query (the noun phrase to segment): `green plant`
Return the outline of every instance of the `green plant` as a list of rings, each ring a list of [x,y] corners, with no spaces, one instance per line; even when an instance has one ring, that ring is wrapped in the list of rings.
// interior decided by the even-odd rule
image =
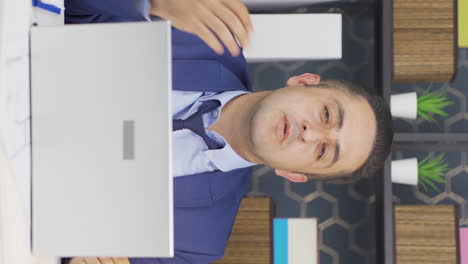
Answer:
[[[429,161],[429,156],[426,156],[423,160],[418,163],[418,183],[427,191],[427,184],[431,186],[431,187],[439,192],[441,192],[433,182],[441,183],[445,183],[445,180],[441,176],[449,170],[448,164],[444,163],[444,154],[441,154]]]
[[[439,115],[445,117],[448,115],[443,109],[447,106],[454,104],[445,94],[445,90],[441,89],[437,91],[430,92],[430,86],[422,95],[418,97],[417,102],[417,112],[419,116],[428,121],[433,122],[437,121],[433,117],[434,114]]]

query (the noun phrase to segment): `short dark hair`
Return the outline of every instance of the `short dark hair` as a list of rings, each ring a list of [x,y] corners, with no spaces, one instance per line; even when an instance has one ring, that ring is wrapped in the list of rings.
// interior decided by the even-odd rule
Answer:
[[[352,95],[362,97],[368,102],[372,109],[376,119],[376,135],[374,140],[373,147],[366,161],[358,168],[351,172],[339,174],[327,175],[304,173],[309,179],[318,180],[331,183],[337,183],[341,184],[346,183],[350,183],[362,178],[369,177],[382,168],[388,155],[390,154],[393,140],[392,118],[389,106],[385,102],[383,98],[365,86],[353,84],[345,81],[337,80],[326,80],[317,85],[310,85],[314,87],[333,88],[340,89]]]

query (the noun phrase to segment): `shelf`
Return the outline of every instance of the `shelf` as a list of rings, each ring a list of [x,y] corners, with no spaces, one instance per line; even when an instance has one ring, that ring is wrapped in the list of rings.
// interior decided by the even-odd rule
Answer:
[[[376,229],[377,245],[376,250],[377,258],[376,263],[383,264],[395,264],[395,247],[394,220],[392,198],[391,165],[391,157],[388,157],[382,171],[376,175],[376,184],[375,188],[376,202]],[[392,26],[393,20],[392,16],[393,8],[393,0],[376,0],[375,6],[375,85],[387,103],[389,103],[391,92],[393,65],[393,59]]]

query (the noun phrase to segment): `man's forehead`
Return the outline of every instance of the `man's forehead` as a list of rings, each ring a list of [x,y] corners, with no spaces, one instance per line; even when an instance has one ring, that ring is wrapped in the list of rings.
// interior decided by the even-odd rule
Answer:
[[[368,102],[362,97],[354,97],[348,102],[342,102],[343,111],[344,111],[343,127],[340,136],[340,153],[341,151],[339,162],[336,163],[340,167],[346,167],[352,170],[359,168],[368,158],[372,150],[374,145],[377,126],[374,112]]]

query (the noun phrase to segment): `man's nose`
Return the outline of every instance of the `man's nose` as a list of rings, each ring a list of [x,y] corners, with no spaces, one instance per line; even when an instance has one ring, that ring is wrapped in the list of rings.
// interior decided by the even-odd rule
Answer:
[[[302,130],[303,130],[301,135],[302,139],[303,142],[308,143],[312,143],[319,142],[327,140],[328,137],[330,137],[329,129],[319,125],[317,126],[313,126],[309,123],[305,122],[302,126]]]

